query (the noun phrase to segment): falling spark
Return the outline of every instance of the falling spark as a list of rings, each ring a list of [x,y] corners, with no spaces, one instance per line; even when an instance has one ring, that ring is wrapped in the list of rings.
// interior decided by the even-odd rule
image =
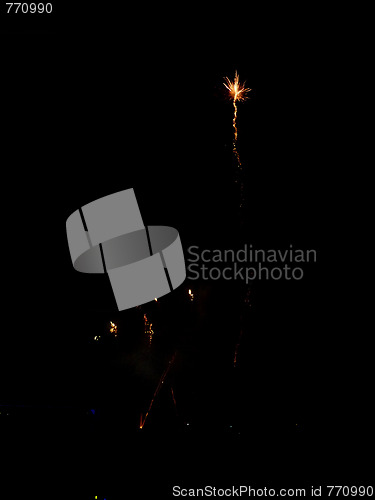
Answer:
[[[94,339],[95,341],[99,341],[100,337],[101,336],[95,336]]]
[[[169,371],[173,365],[175,359],[176,353],[176,351],[169,362],[167,367],[163,373],[159,381],[147,411],[144,418],[141,414],[140,425],[140,430],[144,427],[146,420],[152,408],[154,402],[169,372]]]
[[[191,290],[190,288],[188,292],[188,293],[190,297],[190,300],[193,301],[194,299],[194,295]]]

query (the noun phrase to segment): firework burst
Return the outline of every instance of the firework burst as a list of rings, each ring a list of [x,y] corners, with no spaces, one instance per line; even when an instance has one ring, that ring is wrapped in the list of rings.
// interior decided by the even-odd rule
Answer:
[[[228,77],[224,77],[224,85],[228,90],[231,98],[234,102],[239,101],[244,101],[248,98],[247,94],[252,90],[244,85],[247,82],[241,83],[239,80],[239,76],[236,70],[235,73],[235,77],[233,83]]]

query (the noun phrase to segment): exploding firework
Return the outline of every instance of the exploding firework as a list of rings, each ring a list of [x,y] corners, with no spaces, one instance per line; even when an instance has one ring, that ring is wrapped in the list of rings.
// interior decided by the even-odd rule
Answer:
[[[227,77],[224,78],[225,81],[224,86],[229,90],[230,96],[234,102],[239,101],[243,101],[248,98],[247,93],[251,91],[251,89],[244,86],[246,82],[240,84],[239,77],[237,71],[235,71],[235,77],[233,82]]]
[[[240,84],[239,77],[237,70],[235,73],[235,77],[233,82],[227,77],[224,78],[224,85],[227,89],[229,91],[229,95],[233,102],[234,110],[233,126],[234,130],[234,142],[236,142],[238,133],[236,124],[237,116],[237,102],[242,102],[248,99],[247,93],[252,89],[245,87],[245,82]]]
[[[245,83],[240,83],[238,74],[236,70],[234,80],[232,81],[227,77],[224,78],[224,85],[229,93],[229,97],[233,102],[234,111],[233,122],[233,129],[234,133],[233,142],[233,153],[236,159],[238,169],[241,171],[242,170],[242,166],[239,154],[237,148],[237,139],[238,135],[237,122],[237,103],[245,101],[248,97],[247,95],[252,89],[245,87]],[[241,199],[242,197],[243,186],[241,183]],[[242,207],[242,198],[240,204]]]

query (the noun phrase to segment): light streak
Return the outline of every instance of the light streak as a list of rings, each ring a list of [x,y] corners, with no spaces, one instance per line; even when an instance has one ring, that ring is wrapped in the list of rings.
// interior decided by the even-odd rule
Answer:
[[[176,411],[176,415],[178,415],[177,405],[176,404],[176,400],[174,394],[173,387],[171,387],[171,393],[174,405]]]
[[[191,301],[195,300],[194,299],[194,295],[191,290],[190,288],[188,291],[190,298]]]
[[[144,418],[144,420],[142,415],[141,414],[140,425],[140,430],[144,427],[146,420],[152,408],[154,402],[162,387],[171,367],[172,367],[175,360],[176,352],[175,352],[169,362],[167,367],[162,374],[152,398],[150,404]]]

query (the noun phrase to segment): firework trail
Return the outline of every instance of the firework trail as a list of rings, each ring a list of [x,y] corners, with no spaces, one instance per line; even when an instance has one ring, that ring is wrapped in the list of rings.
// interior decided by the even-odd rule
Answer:
[[[237,123],[237,102],[243,102],[248,98],[246,94],[252,90],[245,87],[245,82],[240,84],[239,77],[237,71],[235,71],[235,77],[233,82],[227,77],[224,78],[224,85],[227,89],[229,91],[229,95],[233,102],[234,111],[233,122],[234,137],[233,142],[233,152],[237,160],[238,166],[241,170],[242,167],[238,151],[237,150],[237,138],[238,134]]]
[[[159,381],[155,391],[152,398],[149,406],[144,418],[144,420],[141,414],[140,423],[140,430],[144,427],[146,420],[152,408],[154,402],[162,387],[171,367],[172,367],[175,360],[176,352],[175,352],[169,362],[167,367],[163,373]]]
[[[233,113],[233,152],[237,165],[237,177],[236,182],[239,182],[240,196],[239,208],[240,208],[239,219],[241,226],[243,223],[243,214],[242,210],[244,205],[244,184],[242,176],[242,166],[237,147],[238,132],[237,125],[237,111],[238,113],[237,103],[245,101],[249,98],[247,94],[252,90],[244,85],[247,82],[241,83],[238,74],[235,70],[235,76],[233,82],[227,77],[224,78],[224,87],[228,90],[229,96],[233,103],[234,112]],[[238,360],[238,353],[243,335],[244,331],[244,316],[241,312],[240,323],[240,333],[235,348],[233,364],[236,368]],[[250,301],[249,297],[250,291],[248,287],[242,297],[242,308],[245,309],[250,305]]]
[[[235,71],[235,77],[233,81],[232,81],[227,77],[224,78],[224,85],[228,91],[230,99],[233,101],[234,112],[233,119],[233,129],[234,133],[233,138],[233,154],[234,154],[239,172],[243,171],[242,170],[242,166],[240,158],[237,147],[237,139],[238,135],[237,122],[237,103],[245,101],[248,98],[247,93],[252,89],[245,87],[245,82],[240,84],[239,77],[237,71]],[[240,187],[240,198],[241,196],[240,204],[241,208],[243,204],[243,191],[244,189],[243,182],[241,182]]]

